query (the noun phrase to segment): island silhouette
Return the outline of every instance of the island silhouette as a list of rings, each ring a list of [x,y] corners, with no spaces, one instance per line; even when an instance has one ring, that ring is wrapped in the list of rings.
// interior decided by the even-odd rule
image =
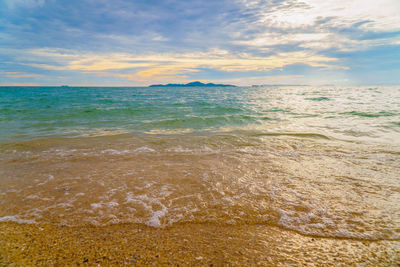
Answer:
[[[235,85],[221,84],[207,83],[203,83],[198,81],[194,81],[186,84],[164,84],[166,85],[160,84],[151,85],[148,87],[236,87]]]

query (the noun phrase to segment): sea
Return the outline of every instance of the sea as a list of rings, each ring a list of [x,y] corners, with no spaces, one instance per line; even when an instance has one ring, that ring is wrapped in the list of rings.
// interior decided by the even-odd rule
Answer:
[[[102,226],[113,224],[138,224],[161,228],[184,224],[247,225],[264,225],[315,237],[348,238],[359,240],[400,240],[400,86],[286,86],[260,87],[0,87],[0,223],[9,221],[24,224],[49,224],[71,226],[89,225]]]

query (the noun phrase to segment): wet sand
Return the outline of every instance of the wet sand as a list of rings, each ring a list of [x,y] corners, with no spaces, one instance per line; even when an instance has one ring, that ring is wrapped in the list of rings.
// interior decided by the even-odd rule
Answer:
[[[351,239],[326,238],[307,236],[274,226],[258,224],[250,225],[245,224],[240,225],[196,224],[191,223],[179,224],[164,228],[155,228],[137,224],[117,224],[99,227],[93,226],[85,226],[73,227],[49,225],[19,224],[11,222],[1,222],[0,227],[0,266],[69,266],[86,265],[117,266],[126,265],[149,266],[259,266],[297,266],[301,265],[330,266],[398,266],[400,262],[400,241],[370,241]]]
[[[0,163],[2,190],[0,197],[0,266],[119,266],[126,265],[151,266],[400,266],[399,210],[399,152],[393,148],[380,146],[353,144],[342,145],[338,142],[300,138],[269,138],[265,140],[239,137],[226,141],[226,136],[212,136],[170,140],[164,138],[160,144],[133,137],[61,140],[56,139],[16,144],[4,147]],[[204,143],[213,148],[204,150]]]

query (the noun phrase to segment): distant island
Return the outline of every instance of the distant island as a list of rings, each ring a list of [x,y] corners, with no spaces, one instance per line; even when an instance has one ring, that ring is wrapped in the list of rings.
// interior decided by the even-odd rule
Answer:
[[[160,84],[151,85],[148,87],[237,87],[234,85],[220,84],[208,83],[204,83],[197,81],[193,82],[192,82],[185,84],[164,84],[166,85]]]

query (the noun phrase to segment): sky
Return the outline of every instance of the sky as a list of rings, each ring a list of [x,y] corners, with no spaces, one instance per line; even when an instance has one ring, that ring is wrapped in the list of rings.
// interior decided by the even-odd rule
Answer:
[[[354,85],[389,85],[400,84],[400,0],[169,0],[7,0],[0,0],[0,85],[36,85],[47,86],[58,85],[93,86],[144,86],[161,83],[184,83],[192,81],[214,82],[241,85],[265,84]]]

